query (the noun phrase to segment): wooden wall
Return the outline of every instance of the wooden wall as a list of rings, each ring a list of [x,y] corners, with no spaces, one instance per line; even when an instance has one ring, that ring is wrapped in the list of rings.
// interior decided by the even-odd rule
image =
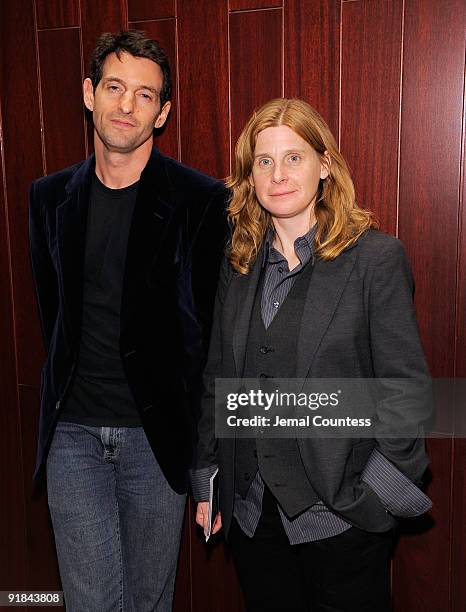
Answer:
[[[175,78],[173,114],[159,145],[165,153],[220,178],[228,174],[234,142],[253,108],[274,96],[300,96],[316,107],[330,124],[353,171],[359,202],[377,212],[384,230],[399,235],[407,247],[416,279],[416,303],[424,346],[435,377],[466,377],[466,208],[464,204],[465,92],[464,88],[466,7],[462,0],[106,0],[3,0],[0,4],[0,126],[1,130],[0,253],[0,334],[0,589],[59,589],[53,541],[45,500],[32,497],[31,473],[34,465],[39,373],[43,355],[27,253],[27,193],[32,179],[83,159],[91,149],[91,132],[85,125],[80,83],[86,74],[90,50],[100,32],[136,27],[159,39],[169,53]],[[442,417],[437,428],[444,434],[429,442],[432,475],[428,490],[435,504],[429,517],[404,524],[393,564],[393,589],[396,612],[445,612],[466,610],[466,439],[453,440],[450,421]],[[189,507],[185,523],[175,607],[177,612],[240,612],[243,608],[232,566],[221,545],[206,549],[198,536]]]

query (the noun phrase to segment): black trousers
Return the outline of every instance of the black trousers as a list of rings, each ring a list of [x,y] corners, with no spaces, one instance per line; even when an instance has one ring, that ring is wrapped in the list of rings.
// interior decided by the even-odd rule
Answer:
[[[393,532],[369,533],[353,527],[337,536],[305,544],[291,545],[286,535],[272,494],[266,489],[264,495],[262,513],[254,538],[250,538],[243,533],[234,518],[229,535],[229,542],[248,612],[390,612],[390,561],[393,543]]]

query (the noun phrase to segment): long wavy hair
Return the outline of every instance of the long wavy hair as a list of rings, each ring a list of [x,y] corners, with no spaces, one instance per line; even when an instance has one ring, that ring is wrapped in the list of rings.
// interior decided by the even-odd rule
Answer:
[[[272,226],[272,215],[259,204],[249,179],[253,168],[255,147],[258,134],[266,128],[285,125],[289,127],[309,144],[324,162],[324,152],[328,152],[330,160],[328,177],[320,180],[314,210],[317,226],[315,238],[315,256],[323,260],[332,260],[354,242],[369,228],[378,226],[372,212],[357,207],[353,183],[347,166],[325,121],[309,104],[299,99],[276,98],[270,101],[254,112],[237,141],[233,171],[227,179],[227,184],[232,190],[232,198],[229,205],[229,218],[233,228],[231,244],[229,250],[229,260],[234,270],[242,274],[248,274],[259,252],[268,228]]]

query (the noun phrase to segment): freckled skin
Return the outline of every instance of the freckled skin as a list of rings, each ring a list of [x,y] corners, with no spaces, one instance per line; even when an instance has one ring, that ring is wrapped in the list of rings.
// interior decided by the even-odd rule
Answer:
[[[313,219],[313,208],[320,179],[328,177],[326,158],[322,159],[310,145],[288,126],[278,126],[265,129],[258,134],[255,149],[255,159],[250,181],[254,187],[257,198],[261,205],[275,218],[295,218],[300,217],[309,222],[309,218]]]

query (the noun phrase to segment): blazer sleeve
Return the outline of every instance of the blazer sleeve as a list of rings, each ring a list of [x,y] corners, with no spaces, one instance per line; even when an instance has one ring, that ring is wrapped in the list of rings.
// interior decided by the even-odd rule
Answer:
[[[201,412],[197,429],[197,444],[194,464],[191,476],[192,482],[196,471],[205,470],[199,474],[206,473],[205,468],[209,468],[217,464],[217,440],[215,436],[215,379],[222,374],[222,336],[221,327],[222,311],[228,286],[232,275],[231,267],[226,256],[222,262],[215,302],[212,330],[207,363],[203,378],[203,392],[201,404]]]
[[[201,329],[203,349],[206,357],[208,351],[217,284],[221,263],[229,237],[229,232],[227,220],[227,205],[229,197],[229,191],[223,185],[214,190],[208,202],[198,225],[193,245],[192,259],[193,263],[193,297],[195,305],[197,319]]]
[[[433,399],[431,379],[419,336],[413,301],[413,281],[411,271],[403,245],[399,240],[394,239],[389,241],[374,270],[369,294],[369,321],[371,350],[375,377],[380,380],[384,393],[377,406],[376,441],[379,452],[413,482],[419,483],[429,462],[425,449],[424,432],[433,415]],[[400,435],[393,435],[394,428]]]
[[[33,278],[35,286],[43,338],[46,350],[48,352],[58,311],[58,282],[56,273],[50,253],[47,241],[44,221],[38,192],[37,181],[31,185],[29,207],[29,244]]]

